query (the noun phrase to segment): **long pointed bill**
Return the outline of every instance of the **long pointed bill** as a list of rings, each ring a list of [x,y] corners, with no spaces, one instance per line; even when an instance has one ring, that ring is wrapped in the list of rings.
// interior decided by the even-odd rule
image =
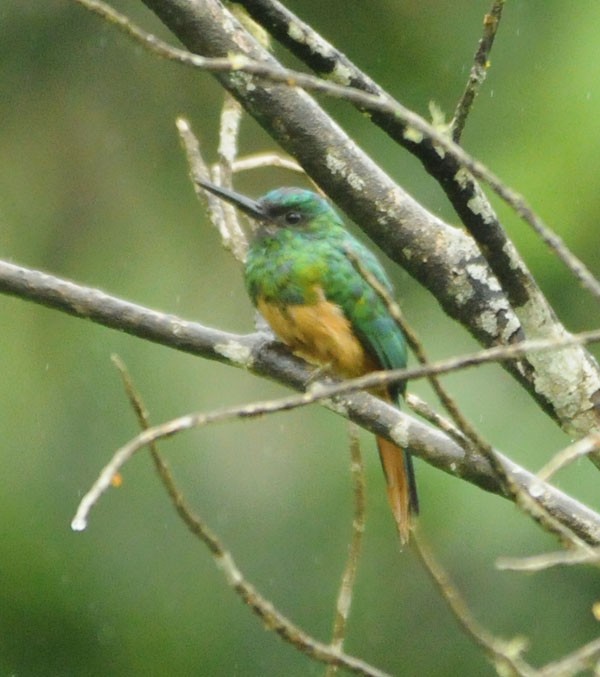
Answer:
[[[221,187],[202,179],[198,179],[198,183],[206,190],[212,193],[233,205],[249,216],[256,219],[264,220],[265,216],[264,210],[259,202],[253,200],[243,195],[228,189]]]

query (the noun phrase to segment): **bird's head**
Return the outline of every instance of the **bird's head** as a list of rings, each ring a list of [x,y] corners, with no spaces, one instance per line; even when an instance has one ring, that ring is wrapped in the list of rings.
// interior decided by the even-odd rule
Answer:
[[[341,219],[327,200],[314,192],[306,189],[285,187],[272,190],[257,200],[253,200],[232,190],[221,187],[204,180],[198,181],[205,189],[233,205],[259,223],[258,235],[275,235],[279,229],[290,228],[312,232],[325,229],[333,225],[341,225]]]

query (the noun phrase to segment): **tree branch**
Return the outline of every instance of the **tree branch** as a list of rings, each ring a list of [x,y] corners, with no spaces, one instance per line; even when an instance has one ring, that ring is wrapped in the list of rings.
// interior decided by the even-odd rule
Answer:
[[[312,375],[309,367],[264,333],[241,335],[224,332],[149,309],[41,272],[0,261],[0,293],[6,293],[176,349],[247,370],[298,390],[303,390]],[[322,401],[325,406],[375,434],[387,437],[443,471],[472,483],[487,491],[503,495],[495,474],[486,459],[474,453],[468,453],[450,436],[363,392],[343,395],[359,388],[372,387],[391,379],[421,378],[431,373],[446,373],[456,369],[501,359],[511,359],[529,350],[556,350],[557,343],[538,341],[493,349],[436,364],[388,373],[380,372],[348,382],[313,389],[308,399],[303,395],[300,404]],[[495,451],[497,457],[518,487],[532,496],[556,519],[589,544],[600,544],[600,516]],[[600,331],[569,338],[571,342],[600,340]]]
[[[449,142],[444,130],[437,130],[403,106],[358,68],[343,54],[276,0],[239,0],[255,20],[260,22],[297,57],[323,77],[349,90],[345,98],[360,110],[369,114],[372,121],[400,145],[420,159],[424,167],[438,182],[447,195],[463,222],[480,246],[502,284],[514,308],[524,313],[531,330],[542,331],[549,319],[556,320],[540,289],[513,246],[502,248],[508,239],[491,205],[472,175],[482,179],[528,223],[580,281],[596,298],[600,298],[600,283],[584,264],[569,252],[560,238],[550,231],[521,195],[507,187],[485,167]],[[504,0],[495,0],[489,14],[484,16],[484,35],[480,42],[467,88],[457,107],[458,125],[462,125],[477,89],[485,76],[486,64],[501,16]],[[537,308],[543,307],[548,317],[543,324],[524,308],[532,300]],[[370,94],[377,99],[350,95],[356,90]],[[330,94],[336,90],[320,89]]]

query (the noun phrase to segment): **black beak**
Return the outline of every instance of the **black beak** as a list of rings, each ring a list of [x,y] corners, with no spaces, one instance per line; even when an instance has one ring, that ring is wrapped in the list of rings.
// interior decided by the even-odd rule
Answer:
[[[251,217],[260,220],[265,220],[265,213],[264,209],[260,203],[233,191],[216,185],[203,179],[198,179],[198,183],[206,190],[214,194],[224,200],[233,205],[246,214]]]

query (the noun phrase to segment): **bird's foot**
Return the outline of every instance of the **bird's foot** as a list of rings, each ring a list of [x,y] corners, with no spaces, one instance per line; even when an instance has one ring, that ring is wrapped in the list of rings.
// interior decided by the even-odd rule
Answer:
[[[311,389],[318,384],[321,380],[329,378],[331,375],[331,365],[327,364],[318,366],[313,369],[305,381],[304,385],[306,391]]]

